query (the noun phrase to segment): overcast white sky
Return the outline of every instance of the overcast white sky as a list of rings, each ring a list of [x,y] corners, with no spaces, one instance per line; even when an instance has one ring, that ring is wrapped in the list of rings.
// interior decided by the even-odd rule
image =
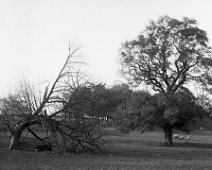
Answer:
[[[94,79],[105,82],[110,85],[116,83],[120,78],[118,71],[119,67],[118,58],[118,51],[124,41],[133,39],[144,29],[151,19],[156,20],[159,16],[168,15],[175,18],[180,19],[184,16],[194,18],[199,22],[199,27],[207,31],[211,45],[212,37],[212,23],[211,19],[212,13],[212,6],[210,0],[1,0],[0,5],[0,94],[4,91],[10,90],[21,77],[25,77],[34,81],[52,80],[56,75],[67,56],[69,41],[77,45],[81,45],[83,55],[88,64],[88,70]]]

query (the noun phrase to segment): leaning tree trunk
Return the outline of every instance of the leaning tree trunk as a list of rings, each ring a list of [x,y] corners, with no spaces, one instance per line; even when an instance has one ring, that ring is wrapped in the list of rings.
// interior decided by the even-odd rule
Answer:
[[[168,146],[172,146],[173,145],[172,138],[172,128],[169,126],[165,126],[164,128],[165,142]]]
[[[11,150],[15,149],[14,150],[19,148],[19,146],[21,138],[22,133],[24,129],[19,129],[14,132],[10,142],[9,149]]]
[[[23,131],[28,127],[34,124],[40,123],[37,121],[28,121],[26,122],[25,122],[18,126],[17,127],[14,132],[10,142],[10,144],[8,148],[8,149],[13,150],[19,149],[20,142]]]

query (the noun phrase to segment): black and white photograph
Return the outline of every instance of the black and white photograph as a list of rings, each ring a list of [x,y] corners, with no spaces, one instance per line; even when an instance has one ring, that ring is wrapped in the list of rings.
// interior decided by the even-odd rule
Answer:
[[[0,170],[167,170],[212,170],[212,165],[212,19],[212,1],[208,0],[0,0]]]

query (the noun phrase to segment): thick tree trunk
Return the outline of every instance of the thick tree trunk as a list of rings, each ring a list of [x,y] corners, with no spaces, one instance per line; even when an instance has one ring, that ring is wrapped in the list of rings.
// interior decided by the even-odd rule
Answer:
[[[34,124],[40,123],[36,120],[32,120],[34,121],[28,121],[24,123],[23,123],[16,128],[11,139],[10,145],[9,145],[8,149],[13,150],[19,149],[20,142],[23,131],[30,126]]]
[[[165,126],[164,128],[165,142],[168,146],[172,146],[173,145],[172,138],[172,128],[169,126]]]
[[[11,150],[19,149],[19,148],[21,137],[23,131],[24,130],[20,129],[16,131],[15,130],[13,137],[12,135],[11,141],[9,147],[10,151]]]

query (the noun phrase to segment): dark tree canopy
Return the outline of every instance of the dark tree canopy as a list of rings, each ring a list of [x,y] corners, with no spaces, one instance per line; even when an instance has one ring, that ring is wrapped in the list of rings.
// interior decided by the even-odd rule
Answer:
[[[210,48],[208,45],[208,39],[205,31],[197,27],[197,21],[186,17],[181,20],[174,19],[167,16],[163,16],[157,21],[151,21],[144,31],[138,36],[136,40],[127,41],[122,45],[121,52],[121,56],[122,72],[127,79],[132,83],[139,86],[142,83],[149,85],[156,91],[164,93],[168,93],[178,91],[176,90],[190,81],[203,80],[203,78],[212,64]]]
[[[171,94],[167,97],[162,94],[158,94],[154,95],[155,100],[150,101],[150,102],[143,107],[142,114],[143,119],[148,119],[146,120],[150,122],[150,125],[155,126],[155,125],[164,129],[167,124],[173,129],[181,130],[182,131],[188,132],[190,131],[189,126],[191,123],[195,123],[196,118],[201,117],[203,116],[205,112],[203,108],[197,104],[197,99],[188,89],[184,88],[179,89],[175,94]]]

